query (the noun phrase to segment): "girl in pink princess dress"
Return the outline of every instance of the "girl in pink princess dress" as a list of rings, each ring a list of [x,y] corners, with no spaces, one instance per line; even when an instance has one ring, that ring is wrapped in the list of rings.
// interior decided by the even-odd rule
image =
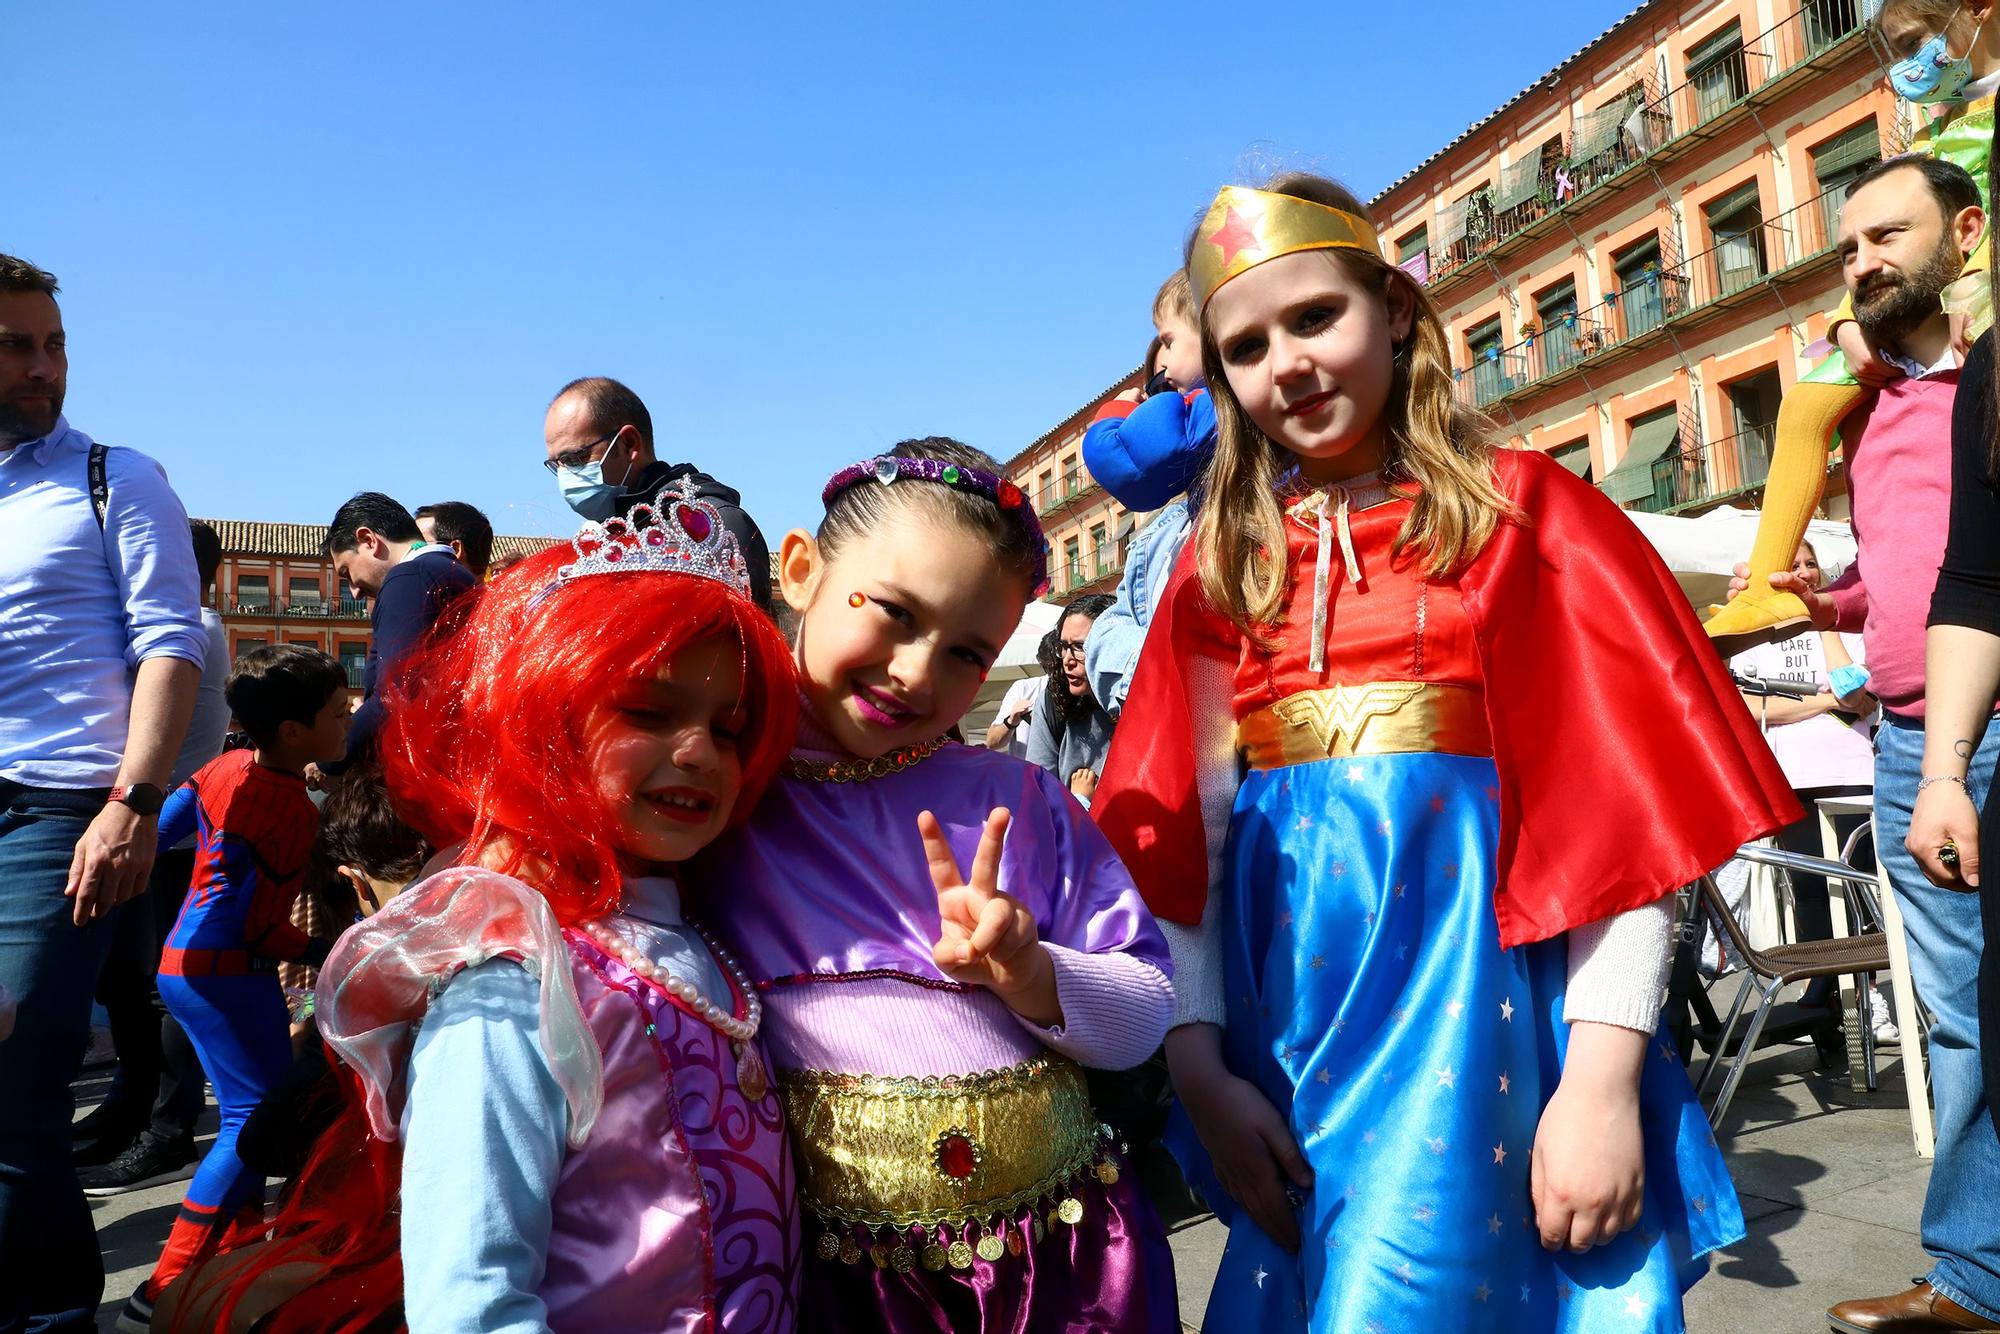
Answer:
[[[457,863],[412,887],[338,941],[319,978],[317,1023],[343,1068],[350,1101],[288,1194],[269,1242],[211,1261],[161,1301],[156,1329],[285,1331],[444,1330],[790,1331],[797,1317],[796,1188],[778,1100],[759,1045],[760,1001],[733,960],[682,917],[677,865],[746,817],[791,745],[797,694],[786,644],[752,603],[734,542],[707,504],[669,491],[662,512],[586,526],[573,551],[552,549],[478,592],[459,629],[428,642],[402,674],[383,739],[384,770],[402,815],[440,846],[463,842]]]

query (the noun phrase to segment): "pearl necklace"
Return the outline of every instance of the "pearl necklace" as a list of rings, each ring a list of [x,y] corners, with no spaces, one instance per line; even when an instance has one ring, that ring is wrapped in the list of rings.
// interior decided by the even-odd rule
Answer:
[[[752,1101],[761,1100],[769,1089],[763,1063],[753,1043],[761,1024],[762,1003],[734,957],[699,927],[693,928],[713,957],[721,963],[745,1001],[745,1018],[739,1019],[704,996],[695,984],[670,972],[599,919],[581,924],[582,929],[606,954],[619,960],[630,970],[680,1001],[704,1022],[732,1041],[739,1087]]]

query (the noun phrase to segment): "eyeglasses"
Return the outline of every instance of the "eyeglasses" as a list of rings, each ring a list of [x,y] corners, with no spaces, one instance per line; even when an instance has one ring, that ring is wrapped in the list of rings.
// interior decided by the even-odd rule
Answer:
[[[588,443],[584,446],[569,450],[544,460],[543,465],[552,475],[562,468],[579,468],[587,465],[595,460],[597,450],[615,438],[618,432],[614,431]]]
[[[1086,642],[1058,641],[1058,653],[1060,658],[1065,659],[1074,658],[1080,660],[1085,657]]]

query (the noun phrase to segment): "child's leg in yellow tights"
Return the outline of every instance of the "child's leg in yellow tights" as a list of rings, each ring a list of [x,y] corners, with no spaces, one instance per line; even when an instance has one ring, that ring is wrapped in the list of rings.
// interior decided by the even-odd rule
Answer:
[[[1781,402],[1761,518],[1750,556],[1749,587],[1725,605],[1710,607],[1705,629],[1714,638],[1752,633],[1806,619],[1804,603],[1792,593],[1773,590],[1768,579],[1772,573],[1790,570],[1797,550],[1823,494],[1827,460],[1835,444],[1835,432],[1840,420],[1862,400],[1865,392],[1859,384],[1798,381]]]

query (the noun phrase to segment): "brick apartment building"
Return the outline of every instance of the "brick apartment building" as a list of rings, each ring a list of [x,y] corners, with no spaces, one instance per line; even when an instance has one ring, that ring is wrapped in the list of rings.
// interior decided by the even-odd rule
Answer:
[[[214,599],[227,631],[231,658],[246,649],[279,642],[301,643],[321,649],[341,662],[352,686],[359,689],[370,640],[368,600],[353,600],[335,577],[331,560],[320,553],[328,529],[324,526],[207,518],[222,540],[223,556]],[[550,546],[556,539],[499,535],[494,541],[494,562],[523,557]]]
[[[1381,192],[1370,204],[1389,257],[1424,284],[1446,322],[1460,397],[1494,416],[1517,446],[1545,450],[1626,507],[1674,514],[1760,501],[1780,396],[1821,356],[1828,317],[1843,294],[1834,225],[1849,184],[1871,161],[1900,149],[1911,135],[1864,29],[1866,0],[1648,0]],[[1041,508],[1054,553],[1054,599],[1114,586],[1134,521],[1090,479],[1079,458],[1081,435],[1101,403],[1138,382],[1135,369],[1009,461],[1007,472]],[[1827,512],[1845,515],[1844,487],[1838,474],[1829,480]]]

